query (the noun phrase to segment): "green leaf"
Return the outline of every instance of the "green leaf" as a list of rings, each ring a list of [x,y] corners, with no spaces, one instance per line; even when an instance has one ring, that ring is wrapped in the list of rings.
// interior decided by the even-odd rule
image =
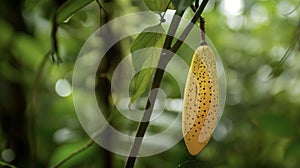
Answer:
[[[137,50],[149,47],[158,47],[162,46],[163,42],[163,35],[165,32],[165,31],[161,25],[162,24],[157,24],[159,25],[152,26],[147,28],[143,30],[133,42],[130,49],[132,53]]]
[[[144,2],[150,10],[155,11],[164,12],[167,8],[170,0],[144,0]]]
[[[130,103],[134,103],[145,91],[153,74],[155,69],[153,68],[147,68],[138,72],[136,76],[135,76],[130,84],[130,92],[131,98]]]
[[[82,8],[86,6],[95,0],[68,0],[58,8],[57,13],[56,20],[58,25],[66,20],[73,14]]]
[[[172,0],[173,5],[174,5],[176,10],[180,10],[183,11],[188,7],[193,4],[194,0]]]
[[[150,47],[153,47],[162,48],[165,36],[163,27],[160,24],[158,25],[146,28],[143,32],[138,35],[138,36],[133,42],[130,49],[134,59],[132,61],[134,66],[136,70],[141,70],[137,75],[136,74],[130,84],[130,92],[131,98],[130,102],[132,103],[136,101],[145,91],[150,80],[155,70],[155,68],[144,68],[147,67],[156,67],[157,65],[161,50],[158,50]]]
[[[270,113],[265,113],[267,114],[263,114],[257,117],[257,120],[260,126],[265,130],[275,135],[280,136],[288,137],[293,136],[293,135],[295,131],[293,126],[289,120],[284,116],[278,114]]]

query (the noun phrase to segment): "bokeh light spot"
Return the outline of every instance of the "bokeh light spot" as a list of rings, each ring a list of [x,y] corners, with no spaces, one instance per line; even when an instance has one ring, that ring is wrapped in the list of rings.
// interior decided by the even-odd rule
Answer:
[[[15,152],[11,149],[6,149],[2,151],[1,155],[2,159],[6,162],[12,162],[15,158]]]
[[[59,96],[63,97],[66,97],[70,95],[72,91],[70,83],[65,79],[61,79],[57,81],[55,87],[56,92]]]

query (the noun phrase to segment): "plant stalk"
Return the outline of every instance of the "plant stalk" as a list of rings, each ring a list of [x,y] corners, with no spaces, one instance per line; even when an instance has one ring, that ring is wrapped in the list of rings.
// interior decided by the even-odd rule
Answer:
[[[156,98],[158,93],[156,88],[159,88],[165,71],[164,70],[168,63],[174,55],[179,49],[185,39],[191,30],[193,26],[199,18],[208,2],[208,0],[203,0],[201,4],[197,9],[190,23],[189,23],[184,31],[173,47],[170,46],[173,40],[173,36],[175,33],[180,22],[181,21],[174,16],[171,22],[170,28],[169,28],[167,36],[164,43],[163,48],[172,51],[167,53],[164,49],[161,53],[157,68],[156,69],[150,92],[143,117],[141,122],[139,123],[138,130],[136,134],[134,142],[132,146],[126,163],[124,168],[133,168],[136,160],[137,155],[148,126],[149,125],[149,121],[151,117]],[[182,15],[184,11],[177,11],[175,15]]]

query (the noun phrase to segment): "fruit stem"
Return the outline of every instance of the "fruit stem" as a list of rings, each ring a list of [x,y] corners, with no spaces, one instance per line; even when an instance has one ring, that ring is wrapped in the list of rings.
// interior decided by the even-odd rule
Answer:
[[[207,45],[206,39],[205,36],[206,36],[205,33],[205,21],[204,17],[200,16],[200,31],[201,41],[202,41],[200,45],[203,46],[203,45]]]

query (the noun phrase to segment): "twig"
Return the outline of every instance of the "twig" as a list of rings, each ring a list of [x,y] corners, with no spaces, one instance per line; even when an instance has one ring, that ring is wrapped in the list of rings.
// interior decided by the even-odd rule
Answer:
[[[31,147],[31,167],[33,168],[35,167],[36,157],[37,150],[35,133],[36,127],[35,114],[36,116],[36,100],[38,93],[40,82],[44,69],[45,66],[47,62],[49,55],[52,57],[52,61],[57,63],[58,65],[62,61],[58,54],[58,49],[56,35],[58,27],[58,25],[56,21],[56,15],[55,13],[53,20],[53,22],[51,32],[51,46],[49,51],[44,55],[42,60],[38,67],[34,82],[33,91],[31,98],[30,105],[29,103],[30,115],[30,131]]]
[[[156,96],[157,93],[153,92],[151,92],[151,94],[148,99],[145,109],[147,109],[144,113],[142,121],[147,121],[145,122],[140,122],[138,128],[138,130],[135,137],[136,137],[130,151],[127,161],[125,165],[125,168],[133,168],[136,158],[138,152],[143,138],[147,128],[149,124],[149,120],[151,116],[154,104],[154,101],[152,101],[153,105],[151,107],[151,99],[155,100]],[[174,17],[173,18],[171,22],[170,27],[163,46],[164,49],[169,49],[171,45],[173,39],[180,21],[178,18]],[[158,88],[164,72],[163,72],[162,68],[160,69],[156,69],[152,85],[151,86],[151,90],[155,89],[153,88]],[[161,53],[159,63],[157,64],[162,64],[162,54],[164,53]],[[182,12],[176,11],[177,16],[178,15],[182,15],[184,13]]]
[[[196,10],[199,6],[199,0],[195,0],[195,4]]]
[[[49,168],[57,168],[59,167],[72,158],[78,154],[92,146],[94,143],[94,142],[91,138],[85,145],[77,149],[71,153],[66,157],[61,160]]]
[[[162,51],[158,64],[158,68],[156,68],[156,70],[153,81],[151,87],[150,93],[145,109],[146,109],[144,113],[142,121],[139,123],[138,130],[136,134],[135,139],[130,151],[127,161],[125,165],[125,168],[133,168],[135,163],[136,158],[141,144],[146,131],[149,124],[149,120],[151,117],[153,109],[157,94],[157,91],[152,89],[159,88],[164,72],[164,66],[165,68],[172,57],[173,57],[174,53],[176,53],[180,47],[195,23],[200,16],[209,0],[203,0],[200,6],[196,11],[191,21],[187,26],[185,30],[172,48],[170,47],[173,39],[173,33],[174,35],[179,24],[180,20],[173,17],[169,30],[169,32],[166,38],[165,42],[163,46],[164,49],[169,49],[173,52],[168,52]],[[177,11],[176,13],[183,13],[183,11],[179,10],[180,12]],[[146,122],[141,122],[144,121]]]
[[[62,60],[59,54],[58,49],[58,44],[56,36],[59,24],[58,26],[58,24],[56,19],[57,15],[56,11],[52,20],[53,24],[52,22],[51,37],[51,49],[49,49],[53,52],[50,52],[51,58],[52,56],[52,61],[58,63],[56,64],[60,64],[62,61]]]
[[[179,48],[182,44],[183,42],[186,38],[188,34],[191,30],[194,24],[196,23],[197,19],[199,19],[203,11],[209,0],[203,0],[200,6],[201,7],[198,7],[191,20],[187,26],[184,31],[174,45],[171,49],[172,52],[175,53],[176,53]]]
[[[109,14],[108,13],[103,6],[103,4],[102,6],[99,0],[96,0],[96,2],[99,8],[100,12],[102,11],[100,10],[103,10],[105,14]]]
[[[67,156],[49,168],[57,168],[61,166],[66,162],[71,159],[75,156],[92,146],[94,143],[93,139],[91,138],[85,145],[75,150]],[[54,48],[54,52],[58,53],[57,52],[57,45],[56,38],[54,38],[56,33],[57,28],[53,27],[52,32],[52,45]],[[102,24],[102,18],[101,20],[102,14],[102,9],[107,15],[107,11],[104,9],[99,0],[96,0],[96,2],[99,8],[100,16],[100,27]],[[55,21],[54,24],[55,26]]]
[[[161,17],[161,22],[165,22],[164,15],[165,17],[166,12],[170,5],[172,1],[173,0],[169,0],[169,1],[166,8],[164,13],[161,15],[162,14],[158,15]]]
[[[207,45],[205,34],[206,33],[205,28],[205,20],[201,15],[200,17],[200,33],[201,41],[201,45]]]
[[[38,93],[40,82],[43,72],[45,66],[47,62],[47,59],[51,51],[48,51],[43,57],[43,58],[37,70],[37,74],[36,74],[34,82],[33,91],[31,98],[29,109],[30,109],[30,134],[29,134],[31,141],[31,167],[35,167],[36,157],[36,145],[35,128],[35,124],[36,104],[36,100]]]
[[[276,67],[274,67],[272,71],[269,75],[269,77],[270,79],[274,77],[276,77],[280,74],[283,69],[283,65],[287,59],[290,55],[291,52],[293,51],[297,44],[297,42],[299,46],[298,51],[300,51],[300,20],[299,18],[297,29],[295,34],[289,47],[285,52],[283,56],[279,62],[277,63]]]

